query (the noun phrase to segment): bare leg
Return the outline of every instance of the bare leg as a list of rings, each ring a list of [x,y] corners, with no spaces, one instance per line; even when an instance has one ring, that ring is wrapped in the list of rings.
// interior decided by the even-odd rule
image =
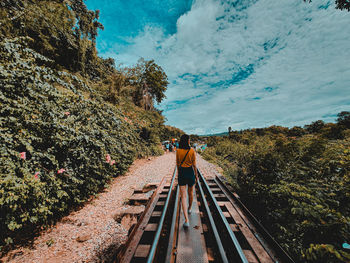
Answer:
[[[180,186],[180,193],[181,199],[182,209],[184,213],[185,218],[185,222],[189,222],[188,216],[187,205],[187,200],[186,185],[182,186]]]
[[[193,200],[193,193],[194,185],[190,187],[189,185],[188,189],[189,203],[189,210],[192,206]]]

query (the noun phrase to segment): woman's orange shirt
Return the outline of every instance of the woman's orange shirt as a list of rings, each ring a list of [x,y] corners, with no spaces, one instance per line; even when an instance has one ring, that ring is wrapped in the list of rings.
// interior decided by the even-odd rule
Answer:
[[[196,165],[196,159],[195,150],[192,148],[191,148],[184,161],[182,165],[182,167],[191,167],[192,165]],[[189,149],[177,149],[176,154],[176,163],[178,168],[184,158],[188,150]]]

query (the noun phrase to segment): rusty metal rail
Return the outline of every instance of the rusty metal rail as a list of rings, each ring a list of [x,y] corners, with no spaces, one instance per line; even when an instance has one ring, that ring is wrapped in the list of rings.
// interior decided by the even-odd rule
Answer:
[[[198,188],[200,192],[201,198],[201,200],[205,208],[210,224],[212,231],[216,241],[216,245],[219,251],[220,256],[223,263],[225,263],[229,262],[228,258],[227,258],[225,250],[221,239],[217,229],[216,226],[215,222],[213,218],[207,201],[206,200],[205,195],[200,183],[198,183]]]
[[[179,227],[177,223],[178,221],[180,212],[179,207],[180,194],[179,191],[179,186],[177,186],[176,189],[176,195],[175,200],[171,225],[169,236],[169,244],[167,250],[165,261],[166,262],[174,262],[175,260],[176,251],[177,235],[174,233],[177,233]]]
[[[224,241],[229,242],[231,243],[226,245],[227,248],[225,252],[227,255],[222,259],[229,257],[231,251],[235,252],[233,253],[236,258],[235,262],[249,263],[238,241],[221,209],[204,177],[198,169],[198,173],[200,177],[200,181],[198,185],[198,186],[202,193],[203,191],[200,184],[203,184],[207,192],[207,196],[209,197],[210,201],[212,204],[212,209],[215,210],[215,214],[219,215],[219,218],[217,218],[217,224],[221,224],[227,232],[229,239]],[[204,197],[204,192],[203,195]]]
[[[270,256],[273,257],[275,252],[278,255],[282,262],[287,263],[296,263],[292,258],[280,245],[270,234],[266,229],[260,222],[249,210],[242,202],[237,194],[230,190],[224,182],[220,177],[221,176],[216,176],[214,180],[217,184],[222,190],[230,199],[231,203],[238,207],[242,215],[242,218],[244,218],[245,222],[260,242]],[[270,250],[272,247],[273,251]],[[267,246],[266,241],[268,244]]]
[[[138,223],[133,230],[127,243],[118,256],[116,262],[130,263],[145,262],[169,263],[182,262],[211,262],[272,263],[295,263],[289,255],[285,252],[234,194],[230,191],[219,177],[211,177],[198,171],[199,179],[195,189],[193,212],[190,216],[190,228],[186,230],[182,227],[183,219],[180,203],[180,192],[176,182],[176,167],[171,178],[164,179],[154,193]]]
[[[164,206],[165,202],[171,194],[171,183],[167,182],[169,178],[164,177],[158,187],[153,194],[146,207],[144,212],[138,221],[137,225],[133,229],[129,236],[129,238],[125,245],[120,249],[118,253],[114,262],[120,263],[139,262],[145,263],[147,259],[153,243],[158,227],[159,221],[160,223],[162,217],[162,213]],[[171,179],[172,183],[174,178],[176,170],[174,170],[174,173]]]
[[[158,224],[157,229],[151,248],[147,259],[147,263],[152,263],[154,259],[156,251],[156,250],[160,237],[164,222],[171,196],[172,190],[174,184],[177,168],[175,167],[174,173],[172,178],[169,190],[163,209],[160,220]]]

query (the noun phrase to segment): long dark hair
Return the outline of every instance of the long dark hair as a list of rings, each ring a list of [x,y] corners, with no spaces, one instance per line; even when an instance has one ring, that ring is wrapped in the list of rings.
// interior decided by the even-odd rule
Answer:
[[[190,137],[188,136],[190,135],[184,134],[180,137],[179,148],[180,149],[190,149],[189,140]]]

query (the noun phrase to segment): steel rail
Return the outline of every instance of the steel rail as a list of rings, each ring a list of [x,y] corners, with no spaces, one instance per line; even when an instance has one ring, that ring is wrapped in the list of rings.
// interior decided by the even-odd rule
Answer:
[[[292,258],[281,246],[271,235],[267,230],[242,202],[239,197],[232,193],[219,176],[216,175],[215,179],[214,179],[217,184],[225,190],[238,204],[242,210],[247,215],[249,219],[253,221],[254,225],[259,231],[261,233],[262,233],[264,239],[269,242],[268,244],[273,247],[275,252],[277,252],[277,256],[285,262],[291,263],[295,263],[295,262]],[[258,237],[256,233],[255,235],[268,253],[268,249],[266,249],[264,244],[260,241],[260,237]]]
[[[200,183],[199,181],[197,184],[200,191],[200,192],[205,209],[207,213],[212,230],[218,247],[221,258],[223,263],[227,263],[229,262],[227,258],[226,253],[223,246],[222,242],[217,229],[213,218],[209,207],[206,198],[205,200],[205,195]]]
[[[159,185],[152,195],[148,202],[146,207],[140,218],[139,218],[137,223],[131,232],[127,241],[125,245],[118,254],[115,263],[129,263],[132,259],[135,252],[140,241],[141,237],[154,209],[158,200],[159,200],[160,191],[163,191],[166,183],[166,177],[163,177]]]
[[[149,263],[153,262],[155,256],[156,248],[157,248],[160,237],[161,231],[163,227],[164,221],[168,206],[172,191],[173,186],[174,184],[177,167],[175,167],[174,173],[172,179],[168,194],[167,198],[165,202],[164,206],[159,223],[157,229],[153,243],[147,259],[147,263]]]
[[[178,217],[179,197],[179,186],[177,186],[176,189],[176,194],[175,201],[174,210],[172,218],[171,228],[169,238],[170,241],[168,247],[167,251],[166,258],[165,262],[172,262],[173,255],[174,251],[173,250],[174,246],[174,242],[176,247],[176,237],[173,235],[175,235],[176,227],[176,222]]]
[[[224,225],[234,246],[242,263],[249,263],[238,241],[229,224],[227,220],[223,214],[221,209],[216,201],[216,200],[206,181],[200,171],[197,169],[200,176],[204,185],[210,196],[215,206],[216,210],[217,210]]]

